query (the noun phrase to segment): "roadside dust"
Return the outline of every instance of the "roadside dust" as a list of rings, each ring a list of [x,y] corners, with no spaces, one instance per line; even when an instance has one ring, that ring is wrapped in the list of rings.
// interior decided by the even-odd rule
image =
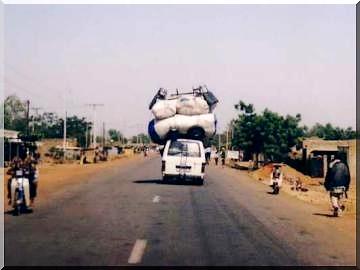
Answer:
[[[92,163],[80,165],[79,163],[66,163],[62,164],[44,163],[38,165],[39,171],[38,197],[35,201],[35,207],[38,201],[43,202],[48,200],[53,193],[63,189],[70,185],[90,180],[90,176],[102,170],[121,165],[128,160],[137,159],[141,157],[141,155],[132,156],[128,155],[123,156],[120,156],[115,159],[106,162]],[[7,198],[7,184],[9,177],[6,173],[9,168],[5,168],[4,171],[5,178],[4,185],[4,197]],[[5,209],[11,207],[7,205],[7,199],[5,201],[4,199]]]
[[[303,174],[302,173],[287,165],[284,165],[282,168],[284,175],[282,191],[287,193],[298,198],[298,199],[319,205],[327,205],[330,209],[329,195],[326,191],[323,185],[325,179],[321,178],[312,178]],[[356,183],[355,179],[352,179],[350,187],[348,194],[348,198],[343,199],[346,207],[345,212],[349,215],[356,215]],[[269,184],[270,177],[272,169],[272,165],[270,164],[254,171],[248,173],[253,178],[260,181],[265,184]],[[296,182],[300,184],[303,191],[295,189]]]

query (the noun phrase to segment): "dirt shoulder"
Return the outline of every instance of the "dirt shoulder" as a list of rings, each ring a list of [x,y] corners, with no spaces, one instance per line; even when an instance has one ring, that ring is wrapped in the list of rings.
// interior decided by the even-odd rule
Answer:
[[[284,177],[283,184],[281,191],[295,197],[300,200],[305,201],[312,204],[330,208],[329,194],[326,191],[323,185],[324,179],[320,178],[312,178],[303,174],[302,173],[287,165],[286,164],[283,168]],[[345,211],[347,216],[356,217],[356,180],[352,179],[350,187],[348,194],[348,198],[344,198],[344,202],[346,207]],[[270,176],[271,172],[271,167],[266,166],[254,171],[248,172],[248,175],[252,178],[266,185],[269,185]],[[296,190],[295,185],[298,180],[301,184],[302,189]],[[240,168],[244,169],[246,165],[244,162]]]
[[[36,200],[36,204],[45,202],[56,192],[63,190],[70,185],[77,184],[92,178],[88,177],[99,172],[115,166],[126,166],[127,163],[135,161],[142,158],[142,155],[128,156],[124,155],[110,161],[104,162],[86,164],[80,165],[79,163],[65,164],[53,164],[45,163],[39,165],[39,177],[38,196]],[[5,180],[4,183],[4,197],[7,198],[7,182],[8,178],[6,174],[6,169],[4,169]],[[5,210],[11,209],[7,204],[7,199],[4,199],[4,206]]]

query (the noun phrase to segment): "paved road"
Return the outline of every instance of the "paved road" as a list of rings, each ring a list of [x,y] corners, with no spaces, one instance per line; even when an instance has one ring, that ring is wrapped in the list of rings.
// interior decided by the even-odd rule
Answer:
[[[203,187],[189,184],[162,184],[160,180],[160,161],[158,157],[151,157],[125,166],[108,169],[100,174],[93,175],[91,179],[55,194],[52,202],[41,204],[34,213],[17,217],[5,215],[5,265],[127,265],[130,255],[135,255],[132,260],[140,259],[139,265],[355,265],[355,233],[341,228],[340,224],[349,221],[326,217],[326,211],[300,201],[286,194],[275,196],[268,194],[268,187],[251,179],[243,172],[211,166],[207,168],[207,181]]]

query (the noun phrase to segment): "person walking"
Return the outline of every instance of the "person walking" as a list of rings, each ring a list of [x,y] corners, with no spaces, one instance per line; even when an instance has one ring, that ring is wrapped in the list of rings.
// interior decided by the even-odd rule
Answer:
[[[224,147],[222,147],[221,150],[220,154],[222,166],[223,169],[225,165],[226,152]]]
[[[209,146],[205,148],[205,155],[206,163],[208,166],[210,161],[211,155],[211,146],[210,148]]]
[[[326,175],[324,185],[327,191],[329,191],[331,204],[333,208],[333,215],[337,217],[341,215],[345,208],[341,201],[344,196],[347,197],[347,192],[349,188],[350,182],[350,172],[348,166],[340,159],[340,155],[336,154],[334,160],[329,164],[329,168]]]
[[[220,155],[220,151],[216,150],[215,153],[214,158],[216,167],[218,164],[219,157]]]

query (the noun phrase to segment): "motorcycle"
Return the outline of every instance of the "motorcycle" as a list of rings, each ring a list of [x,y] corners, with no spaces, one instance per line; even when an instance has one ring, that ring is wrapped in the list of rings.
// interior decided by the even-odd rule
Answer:
[[[13,211],[14,215],[19,215],[25,210],[27,210],[30,204],[30,192],[29,179],[25,176],[29,174],[24,170],[17,170],[14,177],[11,180],[11,206],[13,207]]]
[[[279,182],[280,180],[279,178],[275,178],[274,177],[272,186],[273,190],[273,194],[279,194],[280,188]]]

